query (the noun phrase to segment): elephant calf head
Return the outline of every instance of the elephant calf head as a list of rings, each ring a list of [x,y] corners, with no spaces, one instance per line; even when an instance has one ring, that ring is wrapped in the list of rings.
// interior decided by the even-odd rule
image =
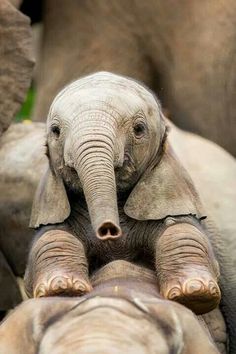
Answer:
[[[150,91],[136,82],[127,78],[108,73],[99,73],[81,79],[68,86],[58,94],[52,104],[47,121],[47,143],[50,166],[43,180],[35,201],[31,221],[31,226],[36,227],[49,224],[62,223],[70,214],[70,204],[67,197],[66,189],[72,189],[77,192],[83,190],[86,200],[92,224],[97,237],[104,239],[120,237],[122,233],[119,223],[119,218],[117,206],[117,194],[127,191],[131,193],[125,204],[125,212],[131,217],[138,220],[162,219],[168,215],[196,214],[197,210],[191,183],[187,175],[179,165],[168,144],[164,147],[167,129],[160,105],[157,100]]]

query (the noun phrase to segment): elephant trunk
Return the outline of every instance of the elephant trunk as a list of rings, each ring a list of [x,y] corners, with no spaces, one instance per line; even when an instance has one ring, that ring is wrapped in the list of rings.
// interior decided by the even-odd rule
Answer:
[[[73,148],[74,156],[76,156],[75,167],[82,185],[89,212],[92,225],[97,237],[104,240],[117,238],[122,235],[121,229],[119,225],[119,219],[114,168],[114,151],[115,129],[115,120],[112,120],[110,115],[103,113],[99,114],[98,112],[90,112],[81,116],[75,128],[76,141],[74,141]]]

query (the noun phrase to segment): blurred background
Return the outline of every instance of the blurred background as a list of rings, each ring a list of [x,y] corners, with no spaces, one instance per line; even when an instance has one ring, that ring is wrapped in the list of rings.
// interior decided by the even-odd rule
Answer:
[[[219,144],[236,156],[235,134],[236,130],[236,102],[235,98],[236,86],[236,3],[232,0],[191,0],[174,1],[150,0],[146,1],[132,0],[105,0],[101,1],[95,0],[33,0],[11,0],[25,14],[31,18],[34,40],[34,52],[36,63],[33,81],[25,103],[16,120],[29,119],[36,121],[45,121],[50,103],[57,92],[67,83],[83,75],[99,70],[107,70],[133,77],[145,83],[158,95],[167,116],[182,128],[199,134]]]
[[[27,0],[23,1],[19,0],[12,0],[11,2],[15,7],[20,9],[21,12],[30,17],[32,26],[33,36],[34,52],[34,56],[37,60],[36,64],[38,63],[40,47],[41,43],[42,27],[42,11],[43,5],[41,0],[33,0],[35,1]],[[35,85],[34,81],[33,81],[29,90],[25,101],[21,109],[18,113],[16,117],[16,121],[31,120],[31,116],[33,108],[35,97]]]

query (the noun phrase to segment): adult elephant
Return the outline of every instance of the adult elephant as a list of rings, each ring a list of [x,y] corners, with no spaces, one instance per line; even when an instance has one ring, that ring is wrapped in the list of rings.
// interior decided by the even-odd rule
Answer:
[[[234,234],[235,224],[233,211],[235,202],[235,161],[231,156],[215,145],[189,133],[183,133],[173,126],[168,137],[168,145],[171,144],[177,153],[179,158],[192,176],[195,183],[204,202],[207,215],[212,214],[217,222],[222,236],[218,238],[215,232],[209,232],[213,235],[211,240],[221,266],[221,287],[223,291],[222,311],[224,312],[232,340],[231,347],[234,348],[234,319],[235,294],[234,290],[235,278],[232,261],[234,256],[235,242]],[[106,126],[110,132],[106,131],[100,137],[108,136],[117,129],[122,131],[122,140],[116,139],[116,147],[120,149],[119,154],[115,154],[117,160],[123,159],[122,148],[123,141],[129,142],[123,137],[131,138],[134,133],[138,135],[139,149],[143,151],[140,138],[144,138],[141,121],[148,119],[143,116],[155,116],[158,123],[161,113],[160,108],[151,93],[137,83],[127,79],[104,73],[88,77],[74,84],[57,97],[52,109],[49,124],[50,149],[56,146],[61,130],[62,134],[61,139],[69,134],[75,134],[77,129],[70,130],[69,120],[74,116],[79,120],[85,116],[77,113],[77,102],[81,103],[80,107],[84,113],[88,114],[88,107],[94,107],[93,112],[99,112],[100,120],[94,131],[101,133],[101,120],[108,118]],[[1,219],[1,231],[5,230],[1,235],[1,247],[8,262],[16,275],[22,275],[25,265],[25,258],[30,240],[30,233],[27,240],[25,232],[29,218],[29,211],[32,203],[33,193],[42,170],[47,164],[46,156],[42,153],[47,151],[44,146],[44,129],[43,124],[34,124],[30,125],[16,125],[11,127],[1,140],[1,185],[2,204],[0,210],[5,217]],[[173,158],[171,165],[166,164],[169,187],[179,190],[180,185],[176,184],[176,178],[182,174],[185,178],[185,172],[177,169],[178,175],[170,174],[170,166],[176,166]],[[130,115],[136,107],[140,108],[134,113],[139,123],[138,128],[134,125],[135,131],[127,135],[126,131],[133,119]],[[61,191],[62,184],[53,184],[53,174],[48,181],[54,189],[53,197],[57,198]],[[48,220],[53,216],[58,204],[52,206],[53,213],[47,212],[46,207],[41,211],[44,218]],[[86,206],[77,221],[90,223]],[[113,107],[111,117],[113,124],[109,124],[109,114],[105,114],[105,108],[100,107],[104,99],[109,110]],[[98,116],[91,113],[86,119],[82,119],[81,124],[90,124],[90,120]],[[74,170],[72,185],[75,189],[79,182],[78,176]],[[59,214],[64,212],[65,205],[69,209],[65,197],[60,205]],[[60,129],[50,125],[51,118],[56,119],[58,124],[60,118]],[[54,150],[49,150],[53,155],[58,166],[63,167]],[[96,252],[104,246],[105,241],[97,240]],[[80,135],[80,139],[74,139],[85,147],[85,135]],[[72,159],[69,149],[70,145],[66,145],[65,156]],[[101,258],[109,257],[111,251],[101,252]],[[72,255],[75,248],[70,246],[69,254],[76,258],[78,254]],[[168,220],[168,226],[175,224],[176,214],[173,220]],[[142,253],[137,253],[137,248],[134,253],[140,255],[146,260],[150,259]],[[22,182],[16,192],[15,184],[18,180]],[[113,253],[118,248],[109,241]],[[106,167],[111,165],[103,162],[106,161],[105,156],[100,161]],[[119,119],[123,119],[128,118],[125,124],[119,123]],[[147,126],[150,128],[149,132],[152,136],[151,119]],[[228,174],[221,174],[223,164]],[[124,94],[125,86],[129,87],[129,94]],[[100,208],[104,208],[103,197],[100,201]],[[16,197],[19,192],[18,207],[16,209]],[[162,161],[168,151],[163,149]],[[37,273],[43,277],[51,272]],[[45,256],[41,249],[37,257]],[[58,270],[53,260],[52,270]],[[67,103],[63,101],[66,95],[70,99]],[[15,147],[17,134],[19,137],[16,151]],[[166,185],[164,171],[163,181],[160,185]],[[126,219],[123,219],[123,228],[126,228]],[[57,106],[60,116],[54,113]],[[46,258],[48,264],[53,254]],[[31,264],[37,268],[39,261]],[[112,138],[108,148],[112,149]],[[41,258],[41,264],[45,264],[45,259]],[[29,289],[32,285],[31,291],[35,284],[28,284]],[[63,126],[66,117],[69,122]],[[105,227],[110,229],[112,220],[109,224]],[[87,150],[92,151],[93,143]],[[98,141],[100,149],[103,141]],[[89,200],[89,208],[94,206]],[[115,206],[114,200],[108,202]],[[103,219],[107,208],[101,215]],[[121,242],[121,251],[125,251]],[[130,252],[126,252],[125,257],[129,256]],[[202,150],[201,160],[198,156]],[[126,174],[117,175],[124,178]],[[74,198],[74,206],[78,199]],[[162,211],[167,207],[164,203]],[[231,246],[224,249],[225,244]],[[65,262],[70,266],[73,262]],[[120,108],[123,114],[118,114]],[[178,208],[183,208],[182,202]],[[119,225],[114,231],[119,231]],[[176,207],[176,200],[172,204]],[[142,115],[139,109],[144,110]],[[104,171],[103,178],[107,177]],[[75,110],[72,115],[71,108]],[[102,233],[100,237],[107,236]],[[142,163],[139,158],[137,163]],[[16,242],[20,247],[15,247]],[[85,106],[81,104],[85,100]],[[92,223],[96,220],[92,217]],[[115,235],[111,233],[109,238]],[[93,250],[93,244],[89,249]],[[87,263],[83,258],[83,264]],[[78,133],[82,134],[81,128]],[[167,200],[168,207],[174,207],[169,205]],[[89,162],[90,158],[85,159]],[[205,221],[201,222],[205,225]]]
[[[236,57],[235,53],[236,27],[236,5],[233,0],[219,1],[198,1],[150,0],[146,2],[135,0],[123,0],[118,2],[114,0],[102,1],[93,0],[84,2],[80,1],[46,0],[44,11],[44,29],[41,61],[38,68],[37,96],[34,116],[35,120],[45,121],[52,98],[63,86],[79,76],[98,70],[107,70],[130,76],[141,80],[158,93],[173,122],[182,128],[199,134],[217,143],[236,156],[235,138],[236,134],[236,102],[234,95],[236,88]]]
[[[0,137],[5,132],[11,123],[25,98],[28,89],[30,84],[34,64],[31,51],[31,42],[32,38],[29,19],[17,10],[6,0],[0,1],[0,65],[1,69],[0,80]],[[2,305],[7,307],[11,304],[17,303],[16,299],[20,300],[20,294],[18,290],[14,285],[14,277],[1,249],[0,250],[0,282],[1,286],[7,285],[8,289],[6,293],[2,292],[2,296],[0,308],[0,314],[1,316]]]
[[[92,280],[94,288],[92,294],[79,298],[57,298],[34,299],[25,302],[12,312],[0,326],[0,353],[5,354],[55,354],[104,353],[174,354],[225,354],[227,350],[227,332],[223,318],[218,308],[206,315],[197,317],[182,305],[162,299],[156,286],[155,275],[151,270],[123,261],[116,261],[107,265],[94,275]]]
[[[18,124],[13,124],[1,138],[0,143],[0,247],[1,264],[0,262],[1,285],[4,290],[0,296],[0,313],[4,315],[7,310],[13,307],[22,300],[16,279],[16,276],[23,276],[25,271],[26,260],[30,243],[33,237],[33,231],[29,229],[29,219],[31,211],[32,201],[41,173],[47,163],[43,142],[44,128],[44,124],[38,123],[34,125]]]
[[[25,99],[26,94],[31,82],[34,63],[32,52],[32,36],[29,18],[25,16],[11,5],[11,3],[6,0],[2,0],[0,3],[0,35],[1,39],[0,44],[0,65],[1,69],[0,82],[0,136],[8,128]]]

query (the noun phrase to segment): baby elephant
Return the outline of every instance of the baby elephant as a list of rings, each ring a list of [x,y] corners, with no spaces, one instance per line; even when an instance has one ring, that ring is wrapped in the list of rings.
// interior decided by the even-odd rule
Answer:
[[[56,97],[52,104],[47,121],[47,151],[49,166],[42,179],[37,191],[32,209],[31,226],[39,229],[31,250],[25,278],[27,291],[30,296],[39,297],[62,294],[73,295],[81,295],[91,290],[89,276],[90,272],[113,260],[122,259],[145,265],[151,268],[155,265],[160,292],[164,297],[184,304],[198,314],[207,312],[216,307],[220,300],[220,291],[217,284],[218,268],[208,237],[208,232],[200,222],[204,215],[196,192],[189,176],[176,158],[168,141],[166,123],[159,103],[150,91],[138,83],[130,79],[109,73],[96,73],[76,81],[63,89]]]

